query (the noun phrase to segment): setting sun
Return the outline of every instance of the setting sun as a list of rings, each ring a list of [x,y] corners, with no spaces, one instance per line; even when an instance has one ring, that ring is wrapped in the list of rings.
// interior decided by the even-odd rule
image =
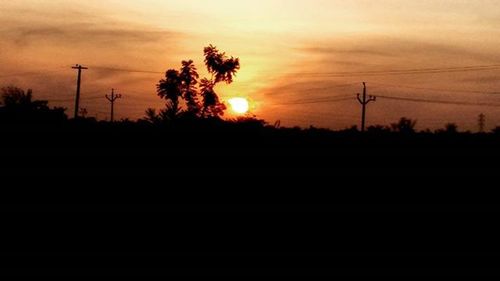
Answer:
[[[247,99],[243,98],[233,98],[228,101],[233,111],[238,114],[244,114],[248,112],[249,110],[249,103]]]

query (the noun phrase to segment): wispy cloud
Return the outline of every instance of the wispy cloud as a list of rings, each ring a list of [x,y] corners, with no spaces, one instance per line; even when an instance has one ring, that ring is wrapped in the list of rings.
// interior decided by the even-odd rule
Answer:
[[[10,41],[18,47],[23,47],[35,45],[42,43],[45,44],[82,44],[85,46],[98,46],[106,43],[110,47],[118,45],[132,45],[158,43],[165,40],[169,40],[180,36],[178,32],[147,30],[134,27],[124,28],[110,28],[105,26],[90,24],[83,25],[78,23],[74,23],[61,26],[57,26],[49,24],[43,24],[27,26],[19,26],[6,30],[0,31],[3,39]]]
[[[500,62],[500,54],[496,53],[486,53],[477,49],[481,46],[466,47],[451,43],[444,43],[437,39],[433,42],[428,40],[404,39],[395,37],[375,36],[368,36],[365,38],[359,37],[353,39],[333,40],[322,42],[318,42],[313,45],[304,45],[296,49],[310,55],[319,56],[328,61],[341,57],[345,59],[350,58],[354,60],[364,59],[368,61],[382,57],[386,60],[397,59],[404,61],[411,59],[420,60],[425,60],[432,59],[441,64],[453,64],[458,65],[465,60],[485,63]],[[448,61],[454,59],[456,61]]]

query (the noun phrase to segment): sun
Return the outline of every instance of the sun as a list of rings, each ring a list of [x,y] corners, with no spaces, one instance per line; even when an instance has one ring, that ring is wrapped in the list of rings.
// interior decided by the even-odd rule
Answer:
[[[249,102],[247,99],[243,98],[233,98],[228,100],[229,104],[230,104],[233,111],[238,114],[246,114],[249,110]]]

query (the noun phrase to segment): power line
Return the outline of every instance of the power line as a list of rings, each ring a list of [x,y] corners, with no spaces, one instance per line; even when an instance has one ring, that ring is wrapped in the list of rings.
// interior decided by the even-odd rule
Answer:
[[[332,96],[327,96],[315,97],[311,98],[297,99],[291,102],[301,103],[299,102],[321,102],[326,100],[327,101],[333,99],[352,98],[352,95],[334,95]]]
[[[105,71],[116,72],[138,73],[153,74],[165,74],[165,72],[157,71],[145,70],[133,69],[121,68],[109,67],[97,66],[93,66],[94,69],[105,70]]]
[[[420,87],[405,85],[397,85],[382,83],[374,82],[370,82],[370,84],[372,84],[393,88],[398,88],[411,89],[429,91],[450,92],[466,93],[483,94],[495,94],[496,92],[479,91],[475,90],[466,90],[450,89],[436,88]]]
[[[351,86],[360,84],[358,83],[360,82],[354,82],[356,83],[341,84],[328,86],[324,87],[312,88],[307,89],[293,90],[293,92],[308,92],[313,91],[326,90],[336,88],[342,88]],[[288,84],[287,86],[293,86],[298,85],[296,84]],[[282,87],[283,90],[287,90],[285,88],[286,86]]]
[[[324,87],[313,88],[296,90],[291,90],[288,92],[295,93],[307,93],[315,91],[321,91],[328,90],[332,89],[343,88],[359,84],[358,82],[354,83],[350,83],[346,84],[335,85]],[[287,89],[284,87],[280,88],[282,89],[270,91],[264,91],[270,96],[279,96],[285,94],[286,94]],[[295,84],[290,84],[287,86],[292,86]]]
[[[500,107],[500,104],[493,103],[479,102],[474,102],[443,100],[430,99],[420,98],[415,98],[398,96],[386,95],[378,95],[377,97],[391,100],[395,100],[413,102],[428,103],[445,104],[456,105],[475,106],[479,106]],[[296,100],[291,102],[286,103],[274,104],[275,105],[298,105],[307,104],[328,103],[344,101],[353,99],[352,95],[346,95],[344,96],[326,97],[307,99]]]
[[[52,71],[48,71],[32,72],[28,72],[14,73],[10,74],[0,75],[0,78],[19,77],[28,76],[41,76],[49,74],[61,72],[66,71],[64,70],[54,70]]]
[[[354,100],[354,96],[345,96],[347,97],[328,98],[317,100],[319,99],[304,100],[294,101],[287,103],[273,104],[279,106],[298,105],[311,104],[328,103],[332,103],[345,101],[350,100]]]
[[[490,65],[486,66],[465,66],[461,67],[439,68],[433,68],[411,69],[389,70],[368,71],[350,72],[319,72],[315,73],[311,72],[307,73],[294,73],[298,75],[324,77],[342,77],[365,76],[382,76],[401,75],[424,74],[454,73],[457,72],[470,72],[481,71],[498,70],[500,69],[500,65]]]
[[[102,99],[102,96],[96,97],[98,96],[94,97],[84,97],[83,100],[98,100]]]
[[[432,68],[397,69],[384,70],[366,71],[342,72],[300,72],[288,73],[293,75],[314,76],[340,77],[359,76],[381,76],[400,75],[423,74],[453,73],[456,72],[472,72],[479,71],[500,70],[500,64],[495,64],[493,65],[484,65],[464,66],[454,67]],[[152,74],[163,74],[166,72],[141,69],[135,69],[114,67],[98,66],[93,66],[94,69],[98,69],[115,72],[139,73]]]
[[[72,98],[70,99],[44,99],[47,100],[49,102],[71,102],[75,100]]]
[[[337,77],[360,76],[399,75],[416,74],[425,74],[463,72],[481,71],[496,70],[500,69],[500,64],[496,64],[492,65],[484,65],[462,66],[454,67],[432,68],[397,69],[366,71],[340,72],[301,72],[287,73],[293,75],[326,76]],[[164,71],[160,71],[141,69],[124,68],[103,66],[92,66],[93,69],[103,70],[113,72],[139,73],[152,74],[164,74]],[[44,75],[48,73],[59,72],[63,70],[54,70],[56,71],[26,72],[0,75],[0,78],[21,76]]]
[[[490,103],[479,102],[475,103],[474,102],[458,101],[433,100],[433,99],[414,98],[410,98],[406,97],[396,96],[378,95],[379,98],[387,99],[391,100],[406,101],[411,102],[426,103],[443,104],[454,105],[475,106],[500,107],[500,104]]]

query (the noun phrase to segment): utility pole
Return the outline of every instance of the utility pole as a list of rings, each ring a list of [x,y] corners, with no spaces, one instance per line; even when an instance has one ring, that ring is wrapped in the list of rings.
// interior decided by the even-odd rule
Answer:
[[[110,122],[114,122],[114,105],[115,101],[123,97],[121,96],[123,95],[119,94],[115,95],[115,89],[112,89],[112,91],[111,96],[105,95],[106,99],[111,103],[111,109]]]
[[[485,129],[486,122],[486,118],[485,114],[481,113],[479,116],[478,121],[479,131],[480,133],[484,133]]]
[[[361,128],[362,132],[365,132],[366,128],[366,106],[371,102],[375,102],[377,98],[375,97],[377,96],[367,96],[367,89],[366,84],[367,83],[363,82],[363,95],[359,94],[359,92],[357,96],[358,100],[362,106],[362,115]]]
[[[82,70],[86,70],[89,68],[77,64],[76,66],[72,67],[72,69],[76,69],[78,70],[77,85],[76,94],[75,107],[74,118],[77,119],[79,115],[80,96],[81,84]]]

